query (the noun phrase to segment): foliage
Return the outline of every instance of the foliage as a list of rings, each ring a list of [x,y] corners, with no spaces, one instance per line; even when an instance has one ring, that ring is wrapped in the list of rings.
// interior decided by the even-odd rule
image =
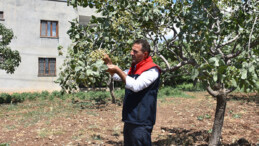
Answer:
[[[207,86],[213,88],[219,84],[227,89],[232,90],[238,87],[244,88],[246,91],[258,89],[256,82],[258,79],[258,55],[258,23],[256,23],[258,14],[258,4],[255,0],[249,1],[206,1],[202,0],[196,1],[175,1],[177,2],[156,0],[152,1],[95,1],[97,0],[81,1],[75,0],[68,3],[74,6],[95,7],[103,17],[96,17],[92,16],[92,19],[88,26],[80,26],[76,21],[72,22],[72,26],[69,31],[70,37],[76,44],[73,49],[78,51],[80,47],[85,52],[93,50],[97,48],[104,48],[112,52],[116,56],[121,55],[120,60],[127,60],[119,63],[122,67],[128,62],[129,56],[125,55],[134,39],[142,37],[148,39],[151,43],[153,47],[153,56],[159,63],[163,70],[172,72],[187,64],[194,65],[193,69],[187,68],[186,71],[191,71],[193,79],[197,78],[207,84]],[[73,72],[65,72],[68,74],[73,75]]]
[[[16,67],[18,67],[21,61],[21,58],[18,51],[16,50],[11,50],[8,46],[13,38],[14,38],[13,32],[12,30],[7,28],[1,23],[0,24],[0,69],[4,70],[8,73],[14,73]]]
[[[99,53],[95,50],[96,51],[89,51],[86,53],[83,49],[83,48],[79,49],[77,44],[71,48],[68,49],[68,53],[64,62],[62,70],[56,82],[60,84],[63,90],[63,91],[67,91],[70,92],[78,89],[80,84],[86,87],[95,87],[93,86],[99,83],[106,83],[102,81],[107,80],[108,76],[107,72],[106,74],[107,67],[99,57],[99,61],[97,56],[101,56],[97,54],[95,55],[94,53]]]

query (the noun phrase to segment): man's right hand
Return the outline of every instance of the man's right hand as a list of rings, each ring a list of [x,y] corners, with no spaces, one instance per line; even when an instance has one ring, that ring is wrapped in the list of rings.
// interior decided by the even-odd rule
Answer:
[[[124,83],[126,82],[126,78],[127,74],[122,71],[118,66],[112,64],[110,65],[106,65],[108,66],[108,70],[107,70],[111,75],[112,77],[115,73],[118,74]]]
[[[110,65],[112,64],[112,62],[110,58],[106,53],[103,58],[103,62],[104,60],[105,64]]]

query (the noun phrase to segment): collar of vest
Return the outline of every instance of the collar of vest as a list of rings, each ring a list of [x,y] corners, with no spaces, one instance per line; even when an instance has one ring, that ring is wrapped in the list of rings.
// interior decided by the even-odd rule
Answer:
[[[134,67],[133,63],[128,73],[128,75],[139,75],[145,71],[150,69],[154,67],[157,67],[158,68],[160,73],[161,73],[161,71],[158,65],[155,64],[152,59],[150,55],[148,58],[143,60],[136,65]]]

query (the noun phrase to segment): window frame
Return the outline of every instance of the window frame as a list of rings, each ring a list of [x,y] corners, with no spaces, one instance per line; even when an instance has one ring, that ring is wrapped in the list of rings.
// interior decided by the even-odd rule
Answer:
[[[56,76],[57,68],[56,70],[57,65],[56,67],[57,59],[54,57],[39,57],[38,60],[38,77],[56,77]],[[54,74],[51,74],[50,69],[51,71],[50,67],[50,63],[51,65],[50,61],[51,59],[55,59],[55,61]],[[41,69],[40,71],[40,59],[44,59],[44,69],[43,73],[44,72],[43,74],[40,73]],[[46,69],[45,71],[46,67],[45,68],[46,64],[46,61],[45,60],[48,59],[48,65],[49,71],[48,72],[50,73],[46,73]]]
[[[0,17],[0,22],[1,21],[4,21],[5,20],[4,17],[4,11],[0,11],[0,16],[2,15],[2,17]]]
[[[59,38],[59,22],[54,20],[40,20],[40,37],[43,38]],[[56,24],[56,36],[52,36],[52,24],[54,21]],[[42,24],[44,22],[46,22],[46,28],[45,26],[46,30],[46,35],[43,35],[42,32],[42,27],[43,29]],[[50,36],[48,36],[48,22],[50,22],[51,23],[50,30]]]

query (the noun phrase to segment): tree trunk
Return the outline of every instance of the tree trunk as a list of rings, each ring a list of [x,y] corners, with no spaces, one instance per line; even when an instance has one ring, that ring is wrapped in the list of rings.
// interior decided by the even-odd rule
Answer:
[[[212,134],[209,141],[209,146],[215,146],[220,145],[220,140],[222,128],[223,127],[224,117],[226,106],[226,95],[222,94],[224,95],[219,95],[217,98],[217,103],[215,116],[214,123],[213,127]]]
[[[114,94],[114,81],[112,77],[111,76],[109,84],[109,88],[112,99],[112,103],[115,103],[116,101]]]

